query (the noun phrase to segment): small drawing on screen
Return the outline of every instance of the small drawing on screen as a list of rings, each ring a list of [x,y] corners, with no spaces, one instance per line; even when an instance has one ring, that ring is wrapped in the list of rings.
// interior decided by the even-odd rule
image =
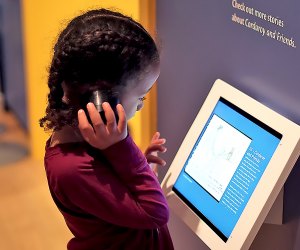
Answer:
[[[251,142],[251,139],[229,124],[214,114],[197,146],[194,149],[193,153],[187,163],[185,171],[188,174],[198,183],[211,195],[219,202],[226,189],[232,177],[240,163],[245,153]]]

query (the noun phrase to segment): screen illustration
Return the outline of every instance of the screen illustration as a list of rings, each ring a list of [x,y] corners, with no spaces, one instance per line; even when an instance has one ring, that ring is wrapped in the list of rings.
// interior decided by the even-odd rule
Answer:
[[[251,142],[251,139],[220,118],[216,115],[213,116],[197,146],[195,148],[186,165],[185,172],[188,174],[218,201],[221,199],[231,179]]]

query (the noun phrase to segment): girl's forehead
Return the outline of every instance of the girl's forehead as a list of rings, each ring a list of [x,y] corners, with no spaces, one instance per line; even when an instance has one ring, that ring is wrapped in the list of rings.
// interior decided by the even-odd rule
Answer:
[[[136,78],[133,78],[128,82],[126,88],[125,86],[125,91],[127,92],[131,91],[139,95],[144,95],[148,93],[151,89],[153,85],[159,76],[160,72],[159,67],[152,67],[151,70],[148,71]]]

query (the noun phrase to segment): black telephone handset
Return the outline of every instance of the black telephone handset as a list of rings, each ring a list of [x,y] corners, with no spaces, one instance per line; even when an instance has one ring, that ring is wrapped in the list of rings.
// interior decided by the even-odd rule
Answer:
[[[104,111],[102,107],[102,103],[104,102],[108,102],[112,108],[114,112],[116,118],[117,124],[118,122],[118,116],[116,108],[117,104],[121,103],[119,102],[118,93],[106,90],[95,90],[97,91],[93,91],[89,101],[93,103],[98,111],[104,123],[106,124],[107,121],[106,120]]]

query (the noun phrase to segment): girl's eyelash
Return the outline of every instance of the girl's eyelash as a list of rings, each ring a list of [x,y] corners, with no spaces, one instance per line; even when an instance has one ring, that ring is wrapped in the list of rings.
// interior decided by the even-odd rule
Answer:
[[[139,101],[145,101],[146,99],[146,97],[141,97],[143,98],[139,98]]]

